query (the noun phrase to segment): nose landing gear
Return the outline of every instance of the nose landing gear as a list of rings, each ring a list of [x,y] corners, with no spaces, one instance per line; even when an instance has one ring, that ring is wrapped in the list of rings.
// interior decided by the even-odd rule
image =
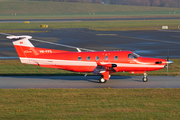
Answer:
[[[144,76],[142,80],[144,81],[142,82],[147,82],[148,81],[147,74],[148,73],[144,73]]]

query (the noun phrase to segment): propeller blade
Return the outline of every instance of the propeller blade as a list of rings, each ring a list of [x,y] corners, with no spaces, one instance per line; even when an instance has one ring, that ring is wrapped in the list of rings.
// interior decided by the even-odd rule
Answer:
[[[169,49],[168,47],[167,56],[167,75],[168,77],[168,73],[169,69],[168,71],[169,58]]]
[[[168,74],[169,68],[169,64],[173,64],[173,61],[170,60],[166,61],[167,65],[166,64],[167,70],[167,76]]]
[[[168,47],[167,59],[168,62],[169,60],[169,49]]]
[[[166,60],[167,66],[166,66],[167,68],[167,75],[168,77],[169,67],[168,66],[170,66],[168,65],[173,63],[173,61],[169,60],[169,47],[168,50],[167,61]]]
[[[168,70],[169,72],[168,67],[168,62],[167,65],[167,77],[168,75]]]

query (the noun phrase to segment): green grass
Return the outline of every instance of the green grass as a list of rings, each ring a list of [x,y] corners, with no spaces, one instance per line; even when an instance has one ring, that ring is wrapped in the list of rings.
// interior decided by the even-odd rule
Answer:
[[[83,75],[86,73],[81,73],[73,72],[62,70],[50,68],[44,68],[37,66],[25,64],[20,63],[20,61],[18,60],[0,60],[0,76],[10,76],[14,75],[16,76],[20,75],[22,76],[26,75],[35,76],[43,76],[66,75],[64,76],[73,75]],[[172,60],[174,63],[170,65],[169,66],[169,75],[172,76],[179,76],[180,74],[180,59],[172,59]],[[167,71],[164,67],[164,69],[157,71],[148,72],[148,75],[167,75]],[[121,73],[119,72],[112,75],[121,75],[125,76],[136,75],[138,74]],[[91,74],[88,75],[92,75],[92,72]],[[140,75],[142,75],[141,73]]]
[[[1,0],[0,3],[0,19],[42,19],[67,18],[71,19],[72,18],[89,18],[118,17],[148,17],[155,16],[159,17],[166,16],[179,16],[180,14],[180,9],[176,8],[157,7],[137,6],[116,5],[105,5],[101,4],[81,3],[75,3],[57,2],[27,1],[14,1],[10,0],[10,1]]]
[[[23,75],[21,76],[28,75],[38,75],[36,76],[41,75],[66,75],[64,76],[69,75],[83,75],[78,73],[68,71],[55,69],[51,68],[43,68],[39,66],[24,64],[20,63],[20,61],[18,60],[0,60],[0,66],[1,64],[0,70],[0,74],[1,76],[12,75]]]
[[[20,30],[22,29],[18,30],[19,29],[15,30],[17,29],[13,30],[11,30],[7,29],[9,30],[6,29],[4,30],[0,30],[1,33],[33,33],[46,32],[50,32],[48,31],[44,31],[30,30]]]
[[[24,119],[30,120],[35,119],[97,119],[108,119],[137,120],[154,120],[152,119],[161,120],[176,120],[180,119],[180,89],[117,89],[105,88],[103,89],[0,89],[0,93],[1,97],[0,102],[0,119],[11,119],[15,120]]]
[[[40,27],[40,25],[44,24],[48,25],[49,28],[88,28],[92,30],[102,30],[106,31],[111,30],[152,30],[161,29],[161,25],[162,27],[164,25],[169,26],[170,29],[177,29],[180,24],[180,21],[178,20],[133,20],[135,21],[128,20],[124,21],[120,21],[116,20],[118,21],[91,21],[77,22],[57,22],[35,23],[28,23],[30,24],[22,23],[0,23],[0,26],[1,30],[10,29],[39,29]]]

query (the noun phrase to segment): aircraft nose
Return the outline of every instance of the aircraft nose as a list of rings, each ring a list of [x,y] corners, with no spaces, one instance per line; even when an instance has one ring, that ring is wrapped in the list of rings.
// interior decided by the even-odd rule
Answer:
[[[173,64],[173,61],[167,60],[166,63],[169,64]]]

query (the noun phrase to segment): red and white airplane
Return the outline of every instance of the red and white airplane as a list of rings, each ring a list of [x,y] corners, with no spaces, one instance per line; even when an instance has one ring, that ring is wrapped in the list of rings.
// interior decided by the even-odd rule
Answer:
[[[31,39],[33,37],[24,35],[25,36],[7,36],[7,38],[12,39],[15,48],[22,63],[37,65],[42,67],[53,68],[62,69],[77,72],[93,72],[94,75],[101,75],[100,79],[99,80],[100,83],[104,83],[109,80],[110,76],[110,74],[117,72],[128,72],[133,74],[137,73],[141,73],[144,74],[143,81],[146,82],[148,81],[146,72],[148,71],[152,71],[162,69],[167,66],[173,62],[169,60],[156,58],[152,58],[142,57],[130,51],[99,51],[83,52],[79,49],[77,47],[77,52],[59,50],[51,49],[40,48],[34,47],[30,41],[27,39]]]

